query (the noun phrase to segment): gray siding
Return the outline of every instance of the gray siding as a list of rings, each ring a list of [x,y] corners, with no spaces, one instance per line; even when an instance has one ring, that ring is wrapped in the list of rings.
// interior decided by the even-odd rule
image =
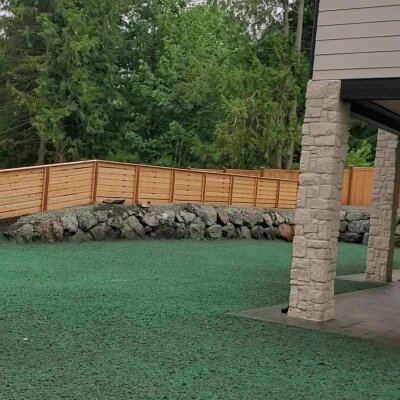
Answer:
[[[320,0],[320,10],[319,14],[313,79],[348,79],[400,77],[400,0]]]

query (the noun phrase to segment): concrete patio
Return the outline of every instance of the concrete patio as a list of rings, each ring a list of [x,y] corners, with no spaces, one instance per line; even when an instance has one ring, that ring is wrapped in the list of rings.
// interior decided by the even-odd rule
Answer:
[[[375,288],[342,294],[335,296],[336,308],[335,319],[323,322],[316,322],[288,317],[280,311],[288,305],[279,305],[248,310],[233,314],[241,317],[277,323],[301,328],[328,332],[336,334],[372,340],[393,345],[400,345],[400,270],[395,270],[393,274],[393,282],[386,285],[380,285]],[[361,282],[365,280],[365,274],[339,276],[337,279],[341,279]]]

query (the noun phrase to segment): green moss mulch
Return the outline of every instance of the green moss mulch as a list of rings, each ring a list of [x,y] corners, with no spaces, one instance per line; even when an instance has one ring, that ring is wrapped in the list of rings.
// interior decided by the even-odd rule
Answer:
[[[177,241],[146,241],[18,246],[0,242],[0,399],[54,400],[61,399],[223,399],[317,399],[400,399],[400,349],[372,342],[233,317],[229,312],[286,302],[288,297],[291,245],[281,242],[221,241],[211,242]],[[363,246],[341,244],[340,249],[339,274],[363,272],[366,250]],[[337,292],[366,288],[366,284],[337,281]],[[400,264],[400,253],[396,252],[396,265]]]

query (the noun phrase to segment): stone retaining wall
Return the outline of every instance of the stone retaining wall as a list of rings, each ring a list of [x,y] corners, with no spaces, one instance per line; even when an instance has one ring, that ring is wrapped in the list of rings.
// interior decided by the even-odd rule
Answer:
[[[87,207],[80,207],[35,215],[22,218],[6,230],[5,235],[11,240],[17,243],[25,243],[35,241],[49,242],[65,240],[76,242],[111,239],[142,239],[146,238],[163,239],[217,239],[223,237],[230,239],[240,238],[245,239],[260,239],[273,240],[277,238],[292,241],[294,232],[293,221],[293,213],[279,210],[273,210],[249,208],[215,207],[198,204],[174,205],[142,207],[137,206],[101,204]]]
[[[49,242],[65,240],[76,242],[111,239],[142,239],[146,238],[163,239],[209,239],[228,238],[268,240],[281,239],[292,241],[294,232],[293,225],[294,212],[285,210],[244,208],[224,207],[214,207],[198,204],[172,205],[143,207],[127,205],[113,205],[102,204],[94,206],[79,207],[22,217],[16,223],[7,227],[4,233],[10,240],[19,243],[25,243],[35,241]],[[367,244],[369,228],[369,210],[346,209],[340,212],[340,241]],[[400,246],[400,218],[398,218],[396,244]]]

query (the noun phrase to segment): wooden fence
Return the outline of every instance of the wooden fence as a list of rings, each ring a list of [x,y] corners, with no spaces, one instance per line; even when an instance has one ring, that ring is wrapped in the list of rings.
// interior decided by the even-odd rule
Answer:
[[[201,202],[219,205],[229,205],[286,208],[295,208],[299,181],[293,180],[234,174],[219,172],[168,168],[93,160],[89,161],[4,170],[0,170],[0,219],[8,218],[45,211],[100,202],[104,199],[122,197],[129,202],[136,202],[138,199],[155,203],[171,203]]]
[[[344,171],[343,187],[342,192],[342,205],[371,206],[374,177],[374,168],[365,167],[352,167]],[[299,180],[299,170],[269,169],[263,168],[258,170],[228,169],[220,170],[220,172],[231,174],[241,173],[241,175],[280,179]],[[205,172],[210,170],[201,170]]]

